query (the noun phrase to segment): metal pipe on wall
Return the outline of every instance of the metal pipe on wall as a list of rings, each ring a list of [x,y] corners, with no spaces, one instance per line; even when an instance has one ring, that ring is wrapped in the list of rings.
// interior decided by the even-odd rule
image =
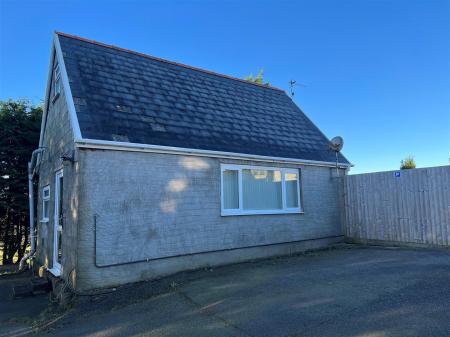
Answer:
[[[26,261],[33,256],[36,250],[36,236],[34,222],[34,188],[33,184],[34,170],[36,165],[37,155],[43,152],[45,148],[38,148],[32,152],[31,160],[28,164],[28,176],[29,212],[30,237],[31,245],[30,252],[24,255],[20,262],[19,266],[19,270],[23,270]]]

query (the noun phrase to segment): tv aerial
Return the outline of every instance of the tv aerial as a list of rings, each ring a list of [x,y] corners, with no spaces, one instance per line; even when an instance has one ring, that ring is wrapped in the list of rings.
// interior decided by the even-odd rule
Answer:
[[[294,98],[295,92],[295,87],[298,86],[306,87],[306,85],[302,83],[297,83],[297,81],[293,79],[292,79],[287,83],[289,83],[291,98],[292,99]]]
[[[330,147],[334,152],[335,150],[336,162],[336,172],[338,175],[338,158],[339,154],[343,147],[344,143],[343,137],[337,136],[333,138],[332,138],[330,142]]]

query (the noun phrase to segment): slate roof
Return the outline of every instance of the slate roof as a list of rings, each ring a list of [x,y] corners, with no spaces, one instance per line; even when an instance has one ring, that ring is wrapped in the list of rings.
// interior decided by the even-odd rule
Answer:
[[[83,138],[178,147],[331,162],[335,162],[335,155],[328,145],[328,140],[295,104],[285,92],[279,89],[260,85],[138,53],[65,34],[58,33],[81,132]],[[341,155],[340,163],[349,163]]]

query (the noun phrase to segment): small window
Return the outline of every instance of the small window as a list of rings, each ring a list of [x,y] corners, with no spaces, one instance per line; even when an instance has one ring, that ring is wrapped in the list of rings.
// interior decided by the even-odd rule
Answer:
[[[234,165],[222,165],[221,169],[222,193],[222,215],[274,214],[291,213],[297,213],[301,212],[300,203],[300,192],[299,169],[265,167]]]
[[[60,94],[61,90],[61,77],[59,65],[57,62],[54,68],[53,75],[54,82],[53,95],[54,99],[55,98]]]
[[[49,220],[49,215],[50,195],[50,186],[46,186],[43,188],[42,197],[42,221],[44,222],[48,222]]]

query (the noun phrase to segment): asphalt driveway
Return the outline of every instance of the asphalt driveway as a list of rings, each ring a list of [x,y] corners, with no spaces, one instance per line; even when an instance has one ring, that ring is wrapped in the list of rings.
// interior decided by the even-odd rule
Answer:
[[[178,275],[162,281],[142,283],[94,298],[83,298],[67,316],[42,335],[76,336],[323,336],[450,336],[450,251],[368,248],[354,247],[328,250],[309,254],[242,264]]]
[[[36,296],[17,299],[12,299],[12,290],[13,286],[24,285],[31,279],[31,273],[23,273],[21,274],[16,274],[0,275],[0,337],[8,337],[26,335],[32,331],[33,322],[39,318],[41,313],[49,308],[48,295],[44,294]],[[0,272],[2,272],[4,268],[0,268]]]

